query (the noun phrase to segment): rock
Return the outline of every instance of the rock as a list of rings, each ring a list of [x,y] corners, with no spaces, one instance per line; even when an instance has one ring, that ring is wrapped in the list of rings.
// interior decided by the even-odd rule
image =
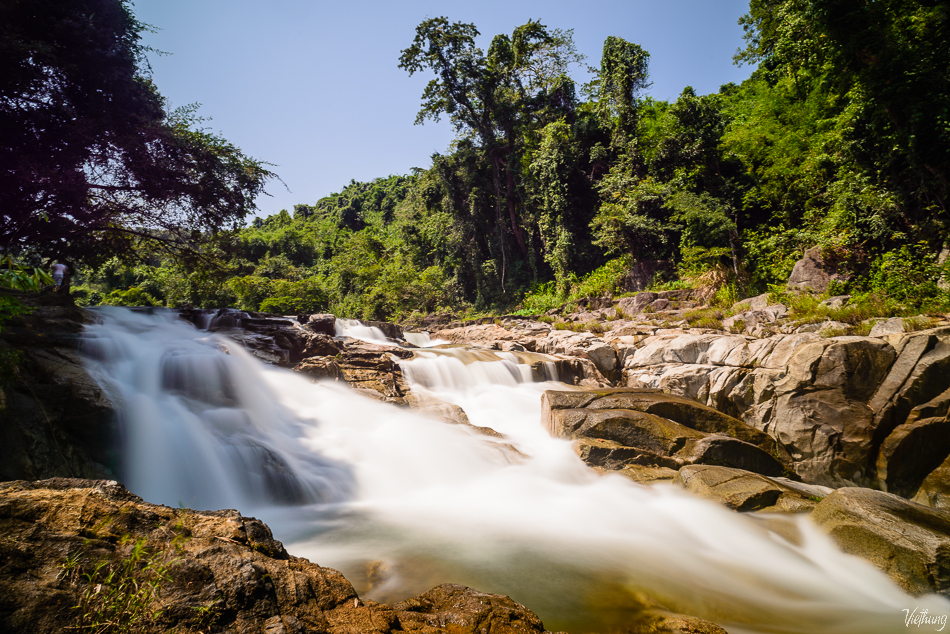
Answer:
[[[846,323],[838,321],[828,320],[820,324],[817,333],[822,337],[834,337],[851,334],[852,330],[852,327]]]
[[[593,334],[588,332],[576,332],[565,330],[556,330],[550,332],[545,338],[536,340],[536,351],[541,353],[566,355],[590,360],[601,374],[609,379],[620,376],[617,357],[615,349]]]
[[[880,321],[873,326],[870,332],[869,336],[874,337],[883,337],[892,334],[899,334],[906,331],[905,320],[899,317],[896,317]]]
[[[941,465],[950,455],[950,418],[947,413],[950,408],[950,389],[926,404],[914,408],[904,424],[900,425],[886,438],[879,451],[876,464],[878,481],[882,489],[906,497],[914,496],[927,476]]]
[[[310,315],[301,315],[297,317],[299,323],[315,333],[322,334],[332,337],[336,335],[335,328],[336,317],[331,314],[312,314]]]
[[[866,559],[884,572],[904,590],[915,596],[935,592],[946,596],[950,595],[950,511],[934,509],[905,500],[893,494],[861,488],[842,488],[825,497],[817,506],[810,516],[813,521],[832,537],[842,550]]]
[[[482,593],[467,587],[453,584],[443,584],[427,592],[392,606],[402,630],[406,632],[417,632],[421,634],[434,634],[438,632],[449,632],[457,634],[541,634],[545,632],[542,621],[531,611],[503,595]]]
[[[375,321],[363,321],[363,324],[369,327],[374,327],[380,329],[388,339],[393,340],[402,339],[403,335],[402,328],[398,325],[387,322]]]
[[[343,379],[343,374],[340,365],[336,359],[324,357],[315,357],[306,359],[293,368],[294,370],[310,376],[314,380],[329,379],[336,380]]]
[[[900,352],[897,360],[877,389],[868,406],[875,412],[874,425],[874,442],[880,444],[897,426],[906,421],[913,408],[934,399],[950,387],[950,328],[939,328],[903,336],[898,344]]]
[[[950,456],[942,464],[925,477],[913,498],[915,502],[935,508],[950,510]]]
[[[335,356],[342,353],[344,347],[341,343],[334,340],[331,336],[322,333],[316,334],[303,333],[303,348],[299,354],[302,359],[318,356],[322,357],[327,356]]]
[[[770,454],[753,444],[724,434],[741,435],[774,448],[774,443],[765,435],[744,426],[741,422],[708,408],[681,398],[645,390],[611,389],[569,392],[547,391],[542,397],[542,423],[553,436],[577,440],[575,450],[589,465],[606,469],[620,469],[627,465],[670,468],[674,469],[684,464],[701,463],[721,464],[754,470],[773,475],[783,474],[784,466]]]
[[[361,605],[353,588],[339,572],[288,555],[264,524],[233,511],[199,512],[147,504],[114,482],[59,479],[36,482],[8,482],[0,485],[0,528],[5,538],[1,545],[4,573],[0,579],[0,630],[13,633],[65,632],[74,627],[81,594],[90,583],[80,575],[100,561],[119,566],[139,540],[168,570],[169,577],[147,611],[161,610],[160,614],[139,624],[139,629],[161,632],[203,630],[212,620],[219,630],[261,632],[266,624],[297,625],[304,630],[343,634],[350,631],[388,632],[396,628],[398,622],[393,609],[368,602]],[[70,572],[60,566],[69,560],[78,564]]]
[[[785,471],[783,465],[773,456],[752,444],[732,437],[714,434],[695,441],[687,442],[685,448],[678,454],[687,464],[719,465],[732,468],[746,470],[769,476],[781,476]]]
[[[397,360],[413,358],[414,352],[395,346],[387,346],[372,344],[356,340],[348,340],[342,355],[342,361],[338,361],[343,379],[354,388],[373,391],[379,394],[384,401],[402,405],[406,404],[405,397],[409,389]]]
[[[818,503],[798,491],[757,473],[739,469],[706,465],[689,465],[682,468],[673,479],[674,483],[696,494],[719,502],[732,509],[740,512],[759,511],[775,511],[798,512],[809,511]]]
[[[793,289],[808,290],[820,293],[825,292],[832,281],[846,282],[850,278],[846,275],[838,272],[835,267],[824,259],[821,247],[814,247],[805,251],[804,257],[795,264],[787,285]]]
[[[43,294],[18,294],[19,300],[34,308],[32,313],[18,316],[5,323],[0,334],[0,480],[31,479],[65,476],[101,478],[110,476],[116,461],[112,440],[117,424],[117,406],[84,367],[80,353],[97,354],[96,341],[82,339],[83,324],[94,322],[95,314],[71,305],[68,297]]]

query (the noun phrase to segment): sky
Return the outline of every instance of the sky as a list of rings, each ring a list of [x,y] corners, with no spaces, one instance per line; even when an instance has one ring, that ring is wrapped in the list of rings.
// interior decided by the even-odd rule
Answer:
[[[732,56],[743,43],[737,20],[748,8],[748,0],[588,0],[584,3],[561,0],[400,0],[334,0],[133,0],[135,17],[157,30],[144,35],[142,43],[166,54],[149,56],[155,83],[173,108],[199,102],[209,130],[219,134],[253,158],[270,163],[283,182],[271,181],[257,203],[261,217],[301,204],[311,204],[355,181],[408,173],[413,167],[428,168],[433,153],[446,151],[455,134],[447,120],[414,125],[423,89],[433,75],[421,72],[411,76],[397,66],[401,50],[411,45],[417,25],[427,18],[445,16],[450,20],[475,24],[481,35],[476,42],[484,51],[495,34],[509,33],[532,18],[551,28],[574,29],[574,41],[589,65],[599,66],[603,41],[611,34],[638,44],[650,53],[651,97],[673,101],[687,84],[701,94],[716,92],[721,84],[744,81],[753,69],[732,64]],[[579,84],[590,80],[586,69],[575,68],[572,75]]]

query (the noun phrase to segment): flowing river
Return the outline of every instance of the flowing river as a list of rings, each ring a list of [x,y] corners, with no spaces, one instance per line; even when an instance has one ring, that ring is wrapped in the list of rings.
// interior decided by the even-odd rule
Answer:
[[[540,397],[545,389],[566,389],[562,383],[533,383],[515,355],[430,350],[401,365],[414,390],[463,407],[474,426],[489,427],[505,435],[501,440],[360,396],[338,382],[313,383],[304,376],[260,363],[236,343],[182,322],[174,312],[101,308],[102,323],[87,328],[85,345],[89,368],[122,407],[120,480],[148,502],[199,509],[236,508],[265,520],[291,553],[342,571],[364,597],[386,602],[401,600],[447,581],[509,596],[537,612],[550,631],[609,632],[632,620],[644,593],[681,612],[713,620],[732,633],[891,633],[905,630],[905,609],[950,614],[950,602],[937,595],[912,599],[868,563],[842,553],[804,517],[744,516],[669,486],[639,486],[619,476],[595,474],[575,456],[568,441],[550,437],[540,424]]]

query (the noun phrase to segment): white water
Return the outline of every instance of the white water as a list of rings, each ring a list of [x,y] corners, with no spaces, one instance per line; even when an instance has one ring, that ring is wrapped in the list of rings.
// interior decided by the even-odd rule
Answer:
[[[337,318],[334,324],[336,336],[345,336],[376,344],[389,345],[394,345],[379,328],[364,325],[361,321],[354,319],[341,319]]]
[[[396,601],[444,582],[464,583],[483,591],[505,593],[538,612],[549,629],[570,628],[572,632],[601,631],[625,624],[632,593],[645,590],[678,610],[716,620],[731,632],[826,633],[904,631],[904,609],[929,608],[931,614],[950,614],[950,602],[938,597],[910,598],[867,562],[842,554],[803,517],[784,524],[799,536],[794,543],[772,531],[764,519],[740,515],[667,486],[642,487],[617,476],[598,477],[575,457],[568,442],[549,437],[539,424],[541,392],[557,384],[532,383],[520,356],[454,350],[421,352],[424,358],[404,365],[406,375],[438,398],[461,405],[475,426],[490,427],[506,435],[515,452],[493,438],[366,399],[337,384],[313,384],[290,372],[264,366],[233,345],[163,314],[153,316],[118,309],[101,311],[104,325],[89,327],[89,350],[100,359],[89,365],[126,404],[123,482],[148,501],[202,508],[236,507],[267,521],[293,553],[341,570],[358,586],[373,584],[368,597]]]

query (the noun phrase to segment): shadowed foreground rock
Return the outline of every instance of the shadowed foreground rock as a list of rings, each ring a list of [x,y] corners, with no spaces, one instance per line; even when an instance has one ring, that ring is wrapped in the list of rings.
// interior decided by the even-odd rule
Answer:
[[[241,516],[237,511],[199,512],[147,504],[115,482],[66,479],[0,483],[0,631],[14,633],[61,632],[74,625],[84,579],[64,575],[63,565],[71,556],[88,568],[101,561],[117,562],[129,557],[134,541],[144,539],[150,552],[160,554],[169,567],[170,577],[152,608],[162,608],[159,616],[137,625],[135,631],[162,632],[318,633],[335,634],[411,631],[508,634],[540,634],[545,631],[539,618],[527,609],[501,595],[487,595],[456,586],[451,591],[451,604],[431,598],[447,594],[440,587],[400,607],[361,600],[341,573],[289,555],[261,521]]]
[[[395,632],[469,634],[545,634],[543,623],[533,612],[505,596],[485,593],[449,583],[397,604],[387,605],[361,599],[340,572],[288,554],[263,523],[232,510],[202,512],[148,504],[113,481],[56,478],[37,482],[13,481],[0,484],[0,632],[15,634],[40,634],[75,630],[82,593],[92,587],[78,572],[90,571],[100,562],[116,568],[129,560],[137,542],[144,545],[147,558],[167,566],[168,578],[146,612],[149,616],[135,623],[130,631],[190,634],[217,632],[249,634],[386,634]],[[716,625],[690,617],[657,611],[648,625],[632,624],[628,632],[722,632]],[[70,560],[79,566],[69,575],[63,567]],[[695,629],[676,629],[685,622]]]

